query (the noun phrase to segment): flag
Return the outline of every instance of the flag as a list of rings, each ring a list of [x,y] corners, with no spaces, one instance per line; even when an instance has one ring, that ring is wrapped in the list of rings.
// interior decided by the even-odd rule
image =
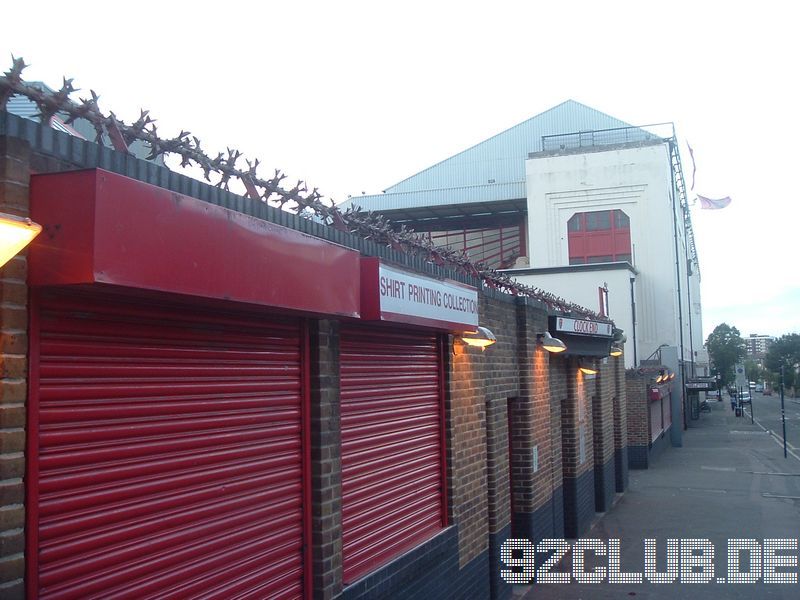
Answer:
[[[712,199],[708,198],[698,195],[697,198],[699,201],[702,209],[722,209],[728,206],[731,202],[731,197],[725,197],[718,199]]]
[[[692,162],[693,169],[692,172],[692,183],[691,185],[690,190],[694,190],[695,183],[696,165],[694,157],[693,151],[687,140],[687,145]]]

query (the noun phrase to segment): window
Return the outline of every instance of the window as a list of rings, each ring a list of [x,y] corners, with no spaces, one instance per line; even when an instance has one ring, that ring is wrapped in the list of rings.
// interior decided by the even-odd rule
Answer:
[[[611,226],[610,211],[600,211],[594,212],[583,213],[586,224],[586,231],[610,230]]]
[[[624,211],[617,209],[601,211],[590,211],[573,214],[567,223],[570,265],[600,263],[619,261],[631,262],[630,218]]]

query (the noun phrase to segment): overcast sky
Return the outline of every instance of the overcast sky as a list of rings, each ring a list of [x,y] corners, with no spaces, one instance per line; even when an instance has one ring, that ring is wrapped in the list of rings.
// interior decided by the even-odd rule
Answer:
[[[24,78],[59,86],[62,74],[75,79],[75,86],[100,93],[100,107],[130,123],[141,107],[150,109],[165,137],[184,129],[199,137],[210,154],[231,146],[261,160],[264,169],[278,168],[340,202],[349,194],[376,193],[408,176],[571,97],[634,125],[675,121],[679,138],[692,144],[697,162],[696,192],[709,197],[732,196],[733,203],[722,211],[692,209],[702,275],[704,335],[724,320],[746,334],[800,332],[800,205],[796,180],[800,136],[798,68],[800,49],[796,13],[789,2],[621,2],[439,2],[261,1],[194,2],[61,2],[14,3],[3,7],[0,68],[8,70],[12,53],[32,64]]]

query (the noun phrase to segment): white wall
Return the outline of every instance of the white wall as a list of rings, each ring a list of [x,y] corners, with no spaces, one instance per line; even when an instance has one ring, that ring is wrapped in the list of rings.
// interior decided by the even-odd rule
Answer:
[[[614,322],[616,326],[624,331],[628,338],[624,348],[625,366],[629,368],[633,367],[633,319],[630,300],[630,278],[635,277],[634,273],[628,269],[581,270],[574,269],[567,273],[526,273],[524,269],[517,272],[510,270],[506,272],[520,282],[541,288],[594,311],[599,311],[599,298],[598,289],[606,284],[609,290],[608,297],[609,316]]]
[[[676,270],[671,169],[668,144],[663,143],[646,146],[608,149],[595,148],[585,152],[533,157],[526,162],[529,233],[529,257],[531,267],[559,267],[569,265],[567,222],[575,212],[621,209],[630,217],[631,229],[632,261],[639,274],[636,279],[637,337],[639,359],[645,358],[661,344],[679,346],[680,333],[677,299],[678,276]],[[684,326],[685,360],[691,360],[688,319],[690,308],[686,299],[686,264],[682,214],[677,213],[680,280]],[[692,324],[695,340],[701,339],[701,325],[698,318]],[[554,281],[540,287],[554,291],[558,290]],[[699,286],[692,290],[692,304],[699,296]],[[596,306],[596,300],[587,307]]]

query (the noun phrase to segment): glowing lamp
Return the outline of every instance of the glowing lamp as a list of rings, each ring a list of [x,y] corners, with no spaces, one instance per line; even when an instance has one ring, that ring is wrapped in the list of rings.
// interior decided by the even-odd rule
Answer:
[[[595,375],[598,373],[598,369],[593,366],[594,365],[588,364],[584,364],[582,360],[578,362],[579,369],[583,374],[590,375]]]
[[[41,231],[42,227],[38,224],[33,222],[29,219],[4,213],[0,213],[0,267],[6,263],[30,243]]]
[[[552,337],[548,331],[541,334],[537,334],[537,340],[543,347],[546,351],[553,353],[559,353],[565,351],[567,348],[565,343],[560,339]]]
[[[483,351],[487,347],[496,343],[496,337],[488,328],[479,326],[475,332],[466,332],[461,335],[462,341],[469,346],[478,347]]]

